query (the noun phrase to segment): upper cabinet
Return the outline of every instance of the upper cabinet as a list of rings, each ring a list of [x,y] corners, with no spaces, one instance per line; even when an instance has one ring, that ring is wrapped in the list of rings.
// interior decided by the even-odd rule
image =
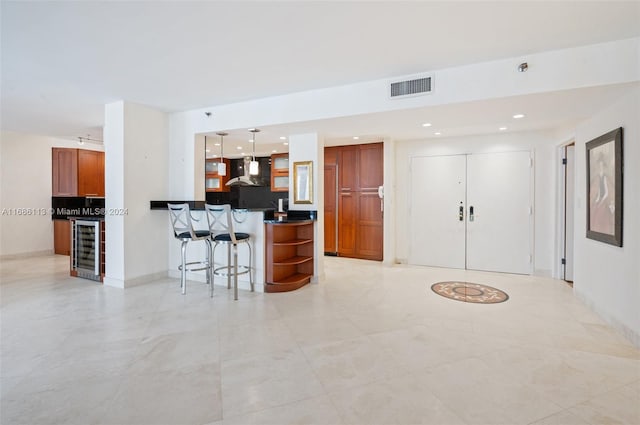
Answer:
[[[230,159],[224,159],[222,160],[226,167],[226,171],[224,177],[219,174],[219,167],[221,163],[221,159],[206,159],[205,164],[205,188],[206,192],[230,192],[230,187],[225,185],[229,180],[229,176],[231,171],[230,166]]]
[[[78,196],[78,162],[77,149],[61,148],[52,148],[52,196]]]
[[[104,152],[69,148],[52,148],[52,196],[91,196],[104,197],[105,193],[104,186]]]
[[[289,190],[289,158],[288,153],[271,154],[271,192],[285,192]]]
[[[78,150],[78,196],[95,196],[102,197],[105,195],[104,170],[104,152],[85,150]]]

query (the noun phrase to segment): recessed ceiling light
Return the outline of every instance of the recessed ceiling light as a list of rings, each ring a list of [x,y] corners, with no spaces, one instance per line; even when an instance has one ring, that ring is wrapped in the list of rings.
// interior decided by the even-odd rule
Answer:
[[[499,130],[502,131],[507,130],[507,127],[500,127]]]
[[[220,143],[216,143],[213,145],[217,146],[220,146]]]
[[[425,127],[429,127],[433,124],[429,123],[423,123],[422,126]]]
[[[243,152],[241,152],[241,155],[244,155],[242,156],[247,155]]]
[[[206,151],[208,154],[211,150],[210,149],[206,149]]]
[[[278,151],[274,149],[273,151],[272,149],[272,153],[276,153]]]
[[[358,140],[360,138],[357,136],[353,136],[354,141],[355,140]]]
[[[252,139],[248,139],[248,142],[254,142],[254,140]]]
[[[437,135],[441,135],[441,132],[436,132],[433,134]]]
[[[514,120],[515,119],[519,119],[525,117],[525,115],[523,114],[517,114],[513,115]]]
[[[280,136],[280,140],[285,140],[288,139],[284,136]]]
[[[283,145],[288,145],[288,142],[284,142]]]
[[[238,151],[239,150],[242,150],[242,147],[241,146],[237,146]]]
[[[214,153],[213,158],[217,158],[219,156],[215,154]]]

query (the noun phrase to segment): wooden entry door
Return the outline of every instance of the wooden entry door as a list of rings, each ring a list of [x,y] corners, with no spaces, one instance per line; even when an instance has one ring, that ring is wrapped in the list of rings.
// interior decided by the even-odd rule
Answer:
[[[331,246],[332,240],[325,227],[325,247],[337,246],[337,254],[341,256],[364,259],[383,260],[383,199],[378,195],[378,190],[383,184],[383,143],[368,144],[325,148],[325,167],[336,165],[338,203],[337,208],[337,243]],[[332,220],[326,217],[333,212],[326,205],[331,205],[331,201],[327,199],[327,194],[332,191],[325,186],[325,222]]]

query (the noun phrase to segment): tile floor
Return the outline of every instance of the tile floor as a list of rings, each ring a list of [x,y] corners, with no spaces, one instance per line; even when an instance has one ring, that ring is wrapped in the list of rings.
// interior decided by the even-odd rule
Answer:
[[[243,292],[236,303],[226,288],[217,286],[214,299],[208,298],[205,284],[191,283],[187,296],[181,296],[177,279],[166,279],[122,291],[67,276],[68,257],[54,256],[0,262],[1,292],[1,424],[557,424],[640,424],[640,352],[619,336],[572,296],[572,289],[562,282],[544,278],[406,266],[386,267],[379,263],[327,257],[325,280],[291,293],[269,294]],[[430,291],[431,284],[445,280],[467,280],[494,286],[509,293],[509,302],[489,305],[468,304],[440,297]]]

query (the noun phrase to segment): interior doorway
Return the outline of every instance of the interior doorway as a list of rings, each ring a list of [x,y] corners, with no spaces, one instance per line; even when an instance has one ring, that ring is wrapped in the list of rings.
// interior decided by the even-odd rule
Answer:
[[[574,221],[575,217],[574,210],[575,188],[575,143],[570,143],[562,148],[563,182],[563,189],[562,218],[563,222],[562,243],[562,252],[561,267],[562,279],[572,284],[573,282],[574,256]]]
[[[533,226],[532,163],[530,152],[505,152],[499,153],[451,155],[446,156],[414,157],[411,161],[409,240],[409,264],[527,274],[532,274],[533,264],[532,250]]]

